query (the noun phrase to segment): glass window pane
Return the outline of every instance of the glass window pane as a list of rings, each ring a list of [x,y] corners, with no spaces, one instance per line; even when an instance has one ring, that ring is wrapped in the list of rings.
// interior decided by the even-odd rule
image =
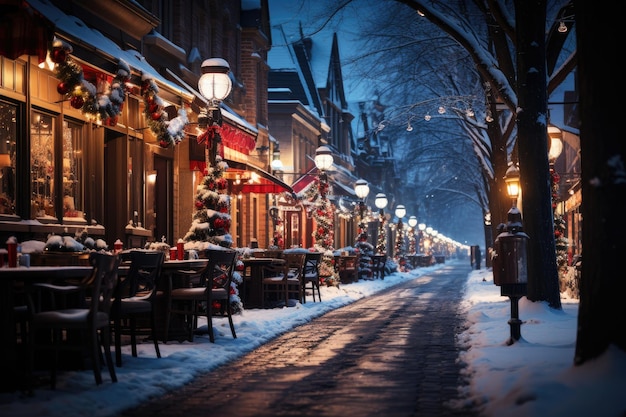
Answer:
[[[38,219],[55,218],[54,200],[54,119],[48,115],[34,111],[31,112],[31,171],[32,193],[32,205],[31,216]]]
[[[17,106],[12,104],[0,101],[0,214],[6,214],[15,215],[15,191],[16,187],[15,176],[16,127]]]
[[[63,134],[63,207],[64,217],[69,220],[84,219],[84,214],[83,210],[84,204],[84,176],[83,153],[83,143],[82,127],[80,124],[64,121]]]

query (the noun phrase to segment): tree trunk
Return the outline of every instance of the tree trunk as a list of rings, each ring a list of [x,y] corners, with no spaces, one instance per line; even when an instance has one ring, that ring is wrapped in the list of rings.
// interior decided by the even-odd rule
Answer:
[[[622,83],[623,69],[619,52],[602,53],[600,46],[621,38],[621,27],[612,20],[610,16],[619,16],[619,2],[604,2],[602,6],[583,0],[574,0],[576,15],[576,30],[578,54],[578,85],[581,121],[580,137],[582,162],[582,214],[584,221],[582,235],[584,254],[580,287],[580,300],[575,358],[574,363],[580,364],[600,356],[612,343],[626,352],[626,304],[624,300],[626,292],[623,257],[626,253],[626,224],[624,220],[623,200],[626,193],[626,141],[623,136],[623,98],[610,83]]]
[[[551,197],[549,165],[547,154],[547,85],[545,39],[546,0],[515,0],[517,49],[518,101],[517,123],[518,133],[517,144],[519,153],[520,173],[522,196],[522,210],[524,217],[524,228],[530,239],[528,247],[528,289],[527,298],[532,301],[547,301],[552,308],[560,309],[561,305],[558,278]]]

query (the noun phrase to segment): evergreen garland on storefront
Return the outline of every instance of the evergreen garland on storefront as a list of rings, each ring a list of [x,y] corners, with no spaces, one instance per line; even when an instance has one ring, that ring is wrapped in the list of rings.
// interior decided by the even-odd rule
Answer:
[[[127,89],[126,84],[130,79],[130,68],[124,60],[118,59],[118,69],[110,85],[104,82],[97,87],[85,79],[83,69],[71,56],[73,49],[70,45],[56,38],[53,42],[50,58],[55,63],[56,75],[60,81],[57,87],[57,92],[70,101],[70,105],[74,108],[82,111],[87,117],[111,126],[117,125],[119,115],[123,109]]]
[[[567,273],[568,257],[567,253],[569,242],[565,236],[566,232],[566,222],[562,215],[556,213],[557,203],[559,196],[559,189],[560,177],[551,166],[550,172],[551,176],[551,184],[552,206],[554,217],[554,228],[557,268],[560,282],[562,283],[567,281]]]
[[[53,42],[50,57],[55,64],[56,76],[60,81],[57,87],[57,92],[70,102],[71,107],[80,110],[87,117],[97,122],[110,126],[116,126],[120,115],[123,109],[131,74],[130,66],[122,59],[118,59],[118,69],[110,84],[103,81],[96,86],[84,78],[83,67],[70,56],[74,49],[67,43],[56,38]],[[159,90],[153,78],[146,74],[142,74],[142,80],[141,93],[144,100],[144,115],[147,125],[156,137],[160,145],[165,148],[180,143],[185,137],[184,129],[188,122],[186,111],[182,107],[176,116],[166,111],[165,103],[158,95]]]

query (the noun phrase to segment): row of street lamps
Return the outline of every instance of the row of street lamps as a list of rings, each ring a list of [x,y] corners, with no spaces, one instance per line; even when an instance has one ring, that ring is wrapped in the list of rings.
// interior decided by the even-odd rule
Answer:
[[[198,117],[199,127],[204,130],[199,137],[206,141],[206,156],[208,165],[215,166],[218,148],[220,141],[220,129],[222,122],[220,104],[230,94],[232,87],[232,82],[229,75],[230,69],[228,62],[221,58],[209,58],[202,63],[202,74],[198,83],[198,89],[207,102],[207,106]],[[322,199],[326,198],[328,187],[328,181],[327,172],[332,168],[334,161],[331,149],[326,146],[321,146],[316,149],[315,164],[319,171],[320,185],[320,195]],[[363,179],[358,179],[355,184],[354,189],[356,195],[359,199],[358,239],[367,239],[365,219],[365,200],[370,191],[368,182]],[[386,234],[384,228],[385,219],[384,211],[389,201],[384,193],[377,193],[374,203],[379,210],[379,220],[378,241],[376,247],[377,254],[387,254]],[[402,219],[406,216],[406,209],[404,205],[398,205],[395,210],[395,214],[398,220],[396,227],[396,249],[394,254],[397,259],[404,254],[404,235]],[[415,227],[419,227],[420,235],[428,231],[425,224],[417,224],[416,216],[409,216],[408,223],[410,230],[409,238],[411,242],[409,252],[416,253],[415,236]],[[424,249],[420,247],[420,252]]]

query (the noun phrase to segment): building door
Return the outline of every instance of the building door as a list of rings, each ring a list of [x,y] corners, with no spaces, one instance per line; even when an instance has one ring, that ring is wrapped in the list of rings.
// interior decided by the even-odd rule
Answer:
[[[155,241],[161,241],[164,236],[168,244],[175,245],[178,238],[173,235],[173,177],[172,160],[158,155],[154,155],[154,169],[156,172],[156,177],[154,185],[154,208],[153,212],[154,220],[154,237]]]

